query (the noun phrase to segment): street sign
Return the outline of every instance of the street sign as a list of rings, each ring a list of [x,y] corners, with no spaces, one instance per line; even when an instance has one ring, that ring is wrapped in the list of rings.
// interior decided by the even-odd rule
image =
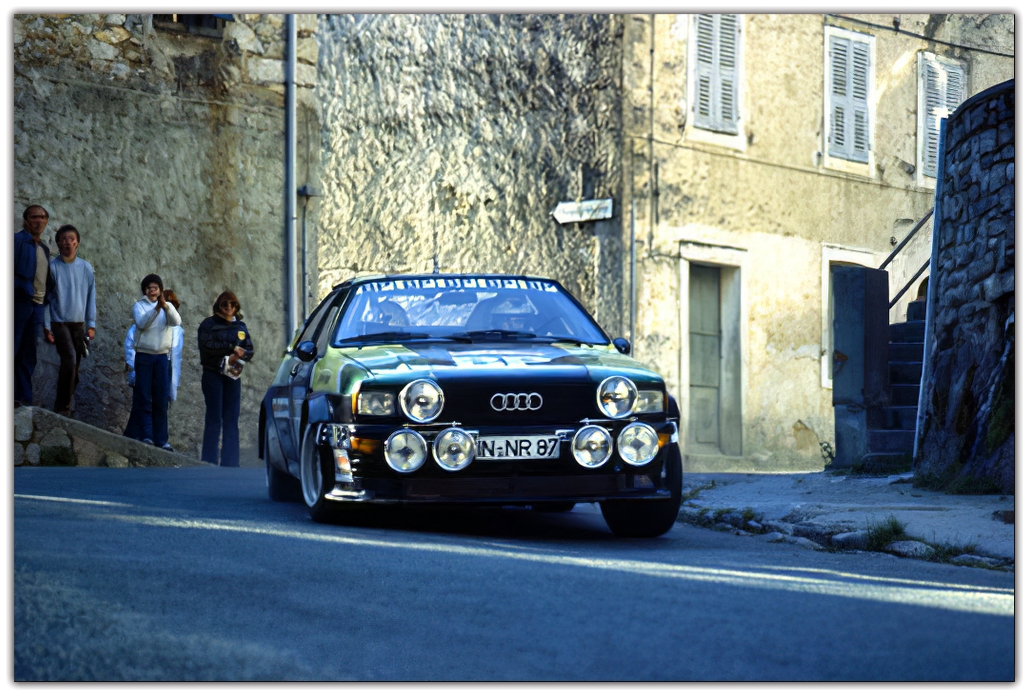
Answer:
[[[598,200],[576,201],[560,202],[551,213],[558,223],[564,224],[602,219],[608,219],[612,217],[613,199],[602,199]]]

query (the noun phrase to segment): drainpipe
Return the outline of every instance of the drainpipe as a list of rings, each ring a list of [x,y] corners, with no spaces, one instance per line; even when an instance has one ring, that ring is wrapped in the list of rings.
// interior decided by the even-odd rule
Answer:
[[[285,219],[287,296],[286,300],[286,339],[287,345],[292,339],[295,330],[300,324],[297,295],[298,284],[296,254],[297,241],[296,224],[296,205],[297,191],[295,181],[296,121],[295,71],[296,63],[296,31],[295,14],[286,14],[285,106]]]
[[[630,261],[629,296],[629,332],[631,349],[629,355],[633,357],[635,348],[636,336],[636,247],[635,222],[635,202],[633,198],[630,205]]]
[[[307,266],[308,255],[307,246],[307,214],[310,198],[317,195],[311,186],[305,184],[297,191],[298,195],[304,197],[304,202],[301,229],[301,258],[302,316],[306,317],[309,311],[309,306],[308,299],[310,294],[309,289],[309,280]]]

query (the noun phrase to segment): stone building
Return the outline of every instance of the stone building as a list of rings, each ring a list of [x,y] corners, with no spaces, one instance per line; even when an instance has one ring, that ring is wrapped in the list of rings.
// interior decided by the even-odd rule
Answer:
[[[623,209],[633,200],[637,248],[635,353],[667,376],[683,408],[682,445],[690,469],[816,469],[834,441],[831,267],[842,263],[877,268],[906,233],[934,207],[938,120],[968,97],[1013,76],[1013,15],[780,15],[636,15],[625,17]],[[927,225],[889,268],[890,297],[901,294],[892,312],[896,322],[924,278],[904,293],[898,292],[929,256],[932,224]]]
[[[683,447],[690,469],[817,469],[833,439],[830,269],[835,264],[879,265],[908,230],[933,207],[937,120],[961,100],[1013,76],[1013,15],[766,15],[397,15],[300,15],[298,185],[310,185],[318,194],[302,212],[309,237],[310,301],[354,273],[441,270],[527,273],[554,276],[576,294],[611,334],[631,337],[635,356],[664,374],[683,411]],[[113,428],[125,423],[129,393],[121,377],[120,346],[140,277],[156,269],[184,299],[187,324],[198,325],[217,292],[230,285],[240,296],[259,350],[244,391],[244,412],[252,419],[287,337],[283,320],[282,15],[235,15],[205,28],[150,15],[19,15],[15,17],[15,208],[38,200],[50,208],[53,226],[72,221],[84,231],[81,254],[97,268],[101,321],[96,353],[78,393],[78,417]],[[196,349],[187,343],[193,376],[184,376],[171,442],[195,448],[202,416]],[[550,214],[561,201],[612,199],[611,219],[561,225]],[[930,251],[930,223],[889,267],[894,292],[913,275]],[[919,281],[893,310],[897,317]]]

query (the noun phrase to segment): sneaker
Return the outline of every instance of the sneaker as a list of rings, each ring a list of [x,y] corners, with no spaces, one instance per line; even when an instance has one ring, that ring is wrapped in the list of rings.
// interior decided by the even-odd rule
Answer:
[[[148,438],[143,438],[142,443],[149,445],[154,445],[154,441]]]
[[[168,443],[164,443],[160,448],[164,450],[169,452],[173,452],[175,451],[173,447]]]

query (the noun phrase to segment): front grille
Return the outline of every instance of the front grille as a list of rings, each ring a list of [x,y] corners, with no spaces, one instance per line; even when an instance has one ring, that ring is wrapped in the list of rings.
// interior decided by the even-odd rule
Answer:
[[[584,418],[595,418],[602,417],[596,405],[595,385],[548,383],[544,384],[514,382],[491,386],[469,383],[443,385],[446,401],[440,420],[461,422],[470,427],[487,426],[508,426],[557,425],[580,421]]]

